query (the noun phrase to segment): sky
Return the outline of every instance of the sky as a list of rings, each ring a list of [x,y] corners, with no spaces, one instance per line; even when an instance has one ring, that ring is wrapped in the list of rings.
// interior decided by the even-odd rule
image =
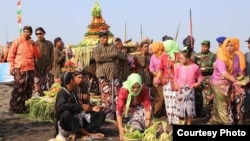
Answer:
[[[246,41],[250,36],[250,21],[249,17],[250,9],[250,0],[243,0],[239,1],[233,0],[150,0],[97,0],[102,8],[102,15],[105,20],[110,26],[110,31],[117,37],[119,37],[124,40],[125,36],[125,22],[127,29],[127,39],[131,38],[134,43],[141,40],[140,26],[142,25],[142,39],[149,38],[155,41],[161,41],[164,35],[175,37],[179,23],[180,27],[177,41],[181,49],[183,47],[182,40],[190,34],[190,20],[189,11],[192,10],[192,28],[193,36],[195,39],[195,51],[200,51],[201,47],[200,43],[204,40],[211,40],[211,50],[214,51],[217,49],[217,45],[216,38],[220,36],[233,37],[239,38],[241,42],[241,50],[244,52],[248,51]],[[41,26],[46,30],[46,39],[52,41],[57,37],[61,37],[66,44],[78,44],[84,37],[84,35],[87,31],[87,27],[91,21],[91,10],[96,0],[21,0],[22,20],[22,26],[30,25],[34,28]],[[0,25],[0,44],[4,45],[7,41],[11,41],[18,37],[17,8],[17,0],[0,0],[0,16],[1,20]],[[35,41],[36,39],[35,33],[31,36]]]

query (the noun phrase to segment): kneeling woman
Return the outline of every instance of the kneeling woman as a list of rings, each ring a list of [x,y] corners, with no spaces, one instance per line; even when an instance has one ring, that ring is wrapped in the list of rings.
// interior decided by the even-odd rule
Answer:
[[[56,109],[56,119],[58,124],[57,129],[59,128],[59,134],[64,135],[62,136],[67,136],[70,134],[78,135],[82,136],[90,136],[94,135],[100,137],[98,138],[103,138],[103,134],[98,133],[96,134],[92,134],[87,131],[83,128],[82,127],[76,115],[80,113],[83,109],[83,106],[80,104],[76,95],[73,91],[75,87],[75,83],[73,79],[74,78],[72,72],[63,72],[61,76],[61,84],[62,88],[58,93],[56,100],[55,111]]]
[[[117,110],[116,109],[117,117],[117,124],[118,124],[120,140],[123,140],[123,136],[124,132],[123,133],[122,116],[124,111],[123,110],[125,106],[125,117],[129,120],[128,124],[132,126],[134,128],[143,131],[148,127],[150,126],[151,116],[151,102],[149,96],[149,91],[147,87],[142,85],[142,81],[140,75],[136,73],[132,73],[132,74],[128,76],[127,80],[123,83],[123,87],[120,89],[118,97]]]

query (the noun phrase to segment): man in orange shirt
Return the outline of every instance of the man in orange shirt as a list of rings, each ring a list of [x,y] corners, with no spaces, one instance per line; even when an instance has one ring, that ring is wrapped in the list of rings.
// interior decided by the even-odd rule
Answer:
[[[30,98],[31,98],[34,84],[35,59],[40,58],[41,55],[38,47],[35,43],[31,38],[32,32],[32,27],[30,26],[24,26],[22,36],[18,38],[13,42],[12,46],[9,51],[8,58],[9,59],[7,59],[10,64],[10,72],[14,77],[14,88],[11,95],[10,104],[10,112],[18,113],[22,113],[26,110],[25,107],[25,101]]]

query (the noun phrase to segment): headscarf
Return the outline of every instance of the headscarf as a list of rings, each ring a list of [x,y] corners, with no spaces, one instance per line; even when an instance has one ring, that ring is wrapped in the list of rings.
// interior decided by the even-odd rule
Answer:
[[[61,80],[61,86],[64,87],[69,84],[72,79],[73,75],[73,73],[68,71],[62,73],[60,78]]]
[[[230,42],[235,46],[232,38],[227,38],[223,43],[221,46],[222,47],[218,49],[220,50],[217,52],[217,57],[226,64],[226,68],[228,73],[232,74],[233,70],[233,61],[234,53],[231,53],[231,54],[226,51],[226,47],[229,42]]]
[[[164,51],[164,47],[162,42],[155,42],[150,45],[153,53],[154,53],[156,57],[160,57]]]
[[[240,42],[238,38],[233,38],[234,45],[235,47],[234,48],[235,52],[238,56],[240,61],[240,67],[241,71],[244,71],[246,68],[246,63],[245,58],[243,52],[242,52],[239,50],[240,46]]]
[[[175,53],[179,52],[179,50],[180,52],[179,47],[176,41],[172,40],[167,40],[163,42],[164,48],[167,54],[170,56],[171,60],[175,60]]]
[[[127,79],[123,84],[123,87],[127,89],[129,92],[126,103],[126,108],[125,117],[127,117],[128,111],[132,98],[132,97],[137,96],[140,94],[142,87],[142,82],[141,77],[140,75],[136,73],[133,73],[129,75]],[[136,93],[132,92],[132,88],[135,83],[137,83],[141,86],[139,91]]]

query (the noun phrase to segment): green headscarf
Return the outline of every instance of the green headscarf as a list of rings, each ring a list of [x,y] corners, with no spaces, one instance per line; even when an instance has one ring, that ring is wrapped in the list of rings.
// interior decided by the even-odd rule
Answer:
[[[172,40],[167,40],[163,42],[164,48],[167,54],[170,56],[171,60],[175,60],[175,53],[179,52],[179,50],[180,52],[179,47],[176,41]]]
[[[136,73],[133,73],[129,75],[127,79],[123,84],[123,87],[127,89],[129,92],[126,103],[126,108],[125,117],[127,117],[128,111],[132,98],[132,96],[138,96],[140,94],[142,87],[142,82],[141,77],[140,75]],[[136,93],[132,92],[132,88],[135,83],[137,83],[141,86],[139,91]]]

